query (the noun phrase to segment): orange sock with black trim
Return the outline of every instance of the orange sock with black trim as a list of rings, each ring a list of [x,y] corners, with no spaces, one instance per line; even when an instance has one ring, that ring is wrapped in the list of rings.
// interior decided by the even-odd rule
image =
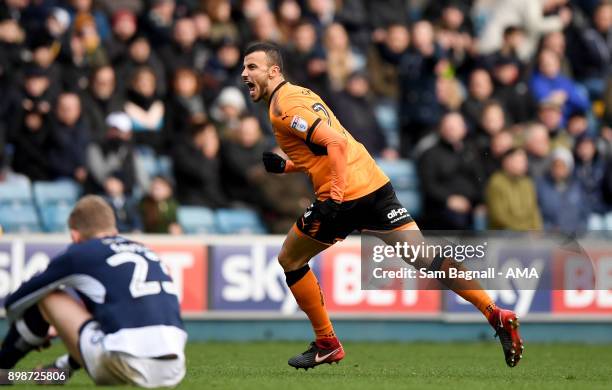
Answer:
[[[496,307],[494,302],[485,290],[460,290],[452,290],[459,295],[467,301],[471,303],[480,311],[481,311],[488,320],[493,311]]]
[[[285,273],[287,283],[300,308],[305,312],[309,319],[313,328],[317,340],[322,338],[335,337],[333,327],[326,309],[324,299],[318,281],[316,277],[308,265],[294,271],[290,271]]]
[[[477,280],[470,280],[462,278],[450,279],[439,279],[441,283],[472,304],[489,320],[492,313],[496,307],[494,300],[489,295],[480,285]],[[448,259],[445,259],[438,255],[432,262],[430,266],[430,270],[444,270],[446,274],[451,265]]]

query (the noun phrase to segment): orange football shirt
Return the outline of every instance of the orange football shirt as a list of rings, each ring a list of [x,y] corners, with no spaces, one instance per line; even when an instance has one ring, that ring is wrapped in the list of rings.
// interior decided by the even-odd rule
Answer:
[[[284,82],[273,91],[270,101],[269,114],[275,137],[279,146],[288,156],[292,163],[286,171],[306,171],[312,181],[317,199],[322,200],[330,198],[339,201],[349,201],[368,195],[386,184],[390,180],[378,166],[362,144],[356,141],[340,123],[333,113],[317,94],[308,89]],[[345,154],[347,167],[340,172],[333,172],[334,165],[327,153],[327,145],[339,140],[346,140]],[[328,125],[322,127],[321,122]]]

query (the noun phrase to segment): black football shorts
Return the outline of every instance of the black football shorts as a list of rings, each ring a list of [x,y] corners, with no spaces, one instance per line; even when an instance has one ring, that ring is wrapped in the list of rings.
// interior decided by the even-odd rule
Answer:
[[[330,245],[342,240],[354,231],[392,231],[414,223],[406,208],[401,205],[390,182],[377,189],[377,190],[360,198],[342,203],[339,210],[334,218],[328,221],[320,219],[316,209],[322,201],[315,201],[296,222],[297,229],[302,233],[320,242]]]

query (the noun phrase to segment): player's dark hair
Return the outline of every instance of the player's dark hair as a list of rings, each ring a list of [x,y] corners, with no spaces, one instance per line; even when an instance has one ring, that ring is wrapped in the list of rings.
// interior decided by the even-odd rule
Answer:
[[[247,47],[245,52],[245,56],[252,53],[261,51],[265,53],[267,58],[270,65],[278,65],[282,74],[284,69],[283,64],[281,49],[276,45],[271,43],[265,42],[256,42],[251,44]]]
[[[94,238],[97,234],[110,232],[116,229],[116,222],[113,210],[107,202],[102,197],[94,195],[87,195],[80,199],[74,207],[68,219],[69,229],[78,231],[84,239]]]

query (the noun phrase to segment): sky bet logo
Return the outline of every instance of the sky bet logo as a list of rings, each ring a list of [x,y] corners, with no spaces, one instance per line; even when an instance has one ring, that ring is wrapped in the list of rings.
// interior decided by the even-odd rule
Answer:
[[[390,211],[387,215],[387,219],[391,220],[391,223],[394,223],[404,218],[408,218],[408,212],[406,208],[397,208],[399,209],[394,209]]]

